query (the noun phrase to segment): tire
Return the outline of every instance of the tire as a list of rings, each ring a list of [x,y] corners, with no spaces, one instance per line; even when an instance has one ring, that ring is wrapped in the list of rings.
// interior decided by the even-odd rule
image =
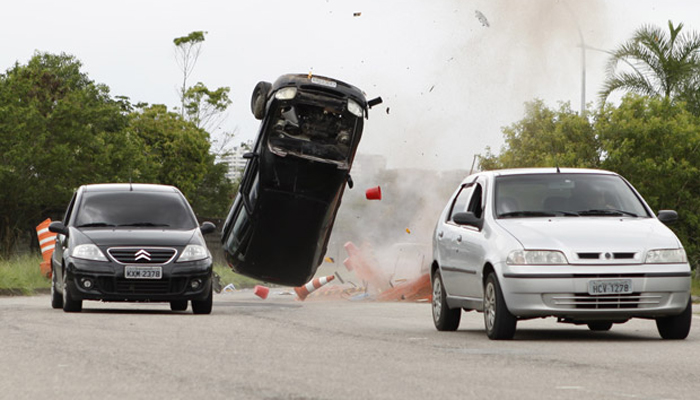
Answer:
[[[484,319],[487,336],[493,340],[508,340],[513,338],[516,329],[517,319],[508,310],[497,278],[494,273],[490,273],[487,278],[484,288],[484,311]]]
[[[613,322],[605,321],[594,321],[596,322],[591,322],[587,323],[588,328],[592,331],[608,331],[612,328],[613,324]]]
[[[210,287],[208,296],[203,300],[191,300],[192,310],[194,314],[210,314],[212,310],[213,304],[213,292]]]
[[[172,311],[184,311],[188,308],[188,304],[187,300],[178,300],[176,301],[171,301],[170,303],[170,307]]]
[[[64,312],[82,312],[82,300],[78,300],[74,299],[70,292],[70,291],[66,282],[66,277],[64,274],[63,291],[63,308]]]
[[[261,120],[263,119],[265,112],[265,107],[268,95],[271,89],[272,85],[268,82],[261,81],[256,84],[251,97],[251,110],[256,119]]]
[[[61,309],[63,306],[63,298],[61,293],[56,290],[57,284],[57,280],[55,271],[52,272],[51,296],[51,305],[53,309]]]
[[[451,309],[448,307],[446,299],[446,293],[439,270],[436,270],[433,275],[432,284],[433,288],[432,299],[432,313],[434,325],[438,331],[456,331],[459,325],[461,317],[461,308]]]
[[[689,298],[686,309],[679,315],[668,317],[661,317],[656,319],[656,323],[659,334],[663,339],[672,340],[680,340],[685,339],[688,335],[690,330],[692,318],[692,302]]]

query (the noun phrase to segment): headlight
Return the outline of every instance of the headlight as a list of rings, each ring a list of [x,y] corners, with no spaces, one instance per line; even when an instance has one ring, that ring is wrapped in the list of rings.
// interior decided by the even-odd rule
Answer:
[[[207,248],[203,246],[199,245],[188,245],[182,252],[180,256],[176,262],[196,261],[205,259],[209,257],[209,252]]]
[[[71,255],[75,258],[88,260],[95,261],[108,261],[106,257],[96,245],[92,244],[82,244],[84,245],[79,245],[74,248]]]
[[[518,250],[510,253],[507,258],[506,262],[510,265],[559,265],[568,264],[567,260],[564,254],[558,251],[536,250]]]
[[[297,91],[297,87],[286,87],[277,91],[274,96],[278,100],[289,100],[293,99],[296,95]]]
[[[363,110],[361,106],[358,103],[351,99],[348,99],[348,102],[347,107],[349,112],[356,116],[361,118],[363,115]]]
[[[686,254],[683,248],[679,248],[677,249],[665,249],[651,250],[647,253],[645,263],[655,264],[658,263],[683,263],[687,262]]]

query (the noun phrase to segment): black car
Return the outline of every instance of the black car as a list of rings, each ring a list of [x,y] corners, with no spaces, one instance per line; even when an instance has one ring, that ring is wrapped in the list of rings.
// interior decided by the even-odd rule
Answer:
[[[81,312],[83,300],[97,300],[113,302],[169,302],[172,311],[185,311],[190,300],[194,314],[209,314],[212,309],[212,259],[202,235],[214,231],[216,226],[206,221],[200,226],[187,200],[176,187],[150,184],[96,184],[81,186],[72,197],[63,220],[52,222],[48,229],[58,234],[52,261],[52,307],[69,312]]]
[[[323,259],[331,231],[346,183],[351,187],[350,169],[362,134],[364,121],[371,106],[381,103],[381,98],[368,101],[361,90],[344,82],[320,76],[282,75],[274,84],[259,82],[253,91],[251,106],[254,116],[262,121],[252,152],[245,155],[248,159],[239,190],[224,225],[222,241],[228,263],[235,272],[265,281],[292,286],[302,285],[312,278]]]

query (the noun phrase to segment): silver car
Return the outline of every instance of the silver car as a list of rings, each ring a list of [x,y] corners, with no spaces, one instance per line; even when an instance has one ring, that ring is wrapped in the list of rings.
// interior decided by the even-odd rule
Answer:
[[[620,175],[608,171],[580,169],[538,168],[489,171],[468,176],[453,194],[440,217],[433,236],[433,262],[431,268],[433,320],[438,331],[449,331],[458,329],[462,310],[483,312],[487,336],[492,339],[512,339],[518,320],[553,316],[561,322],[587,325],[591,330],[605,331],[632,318],[654,319],[663,339],[684,339],[689,333],[692,316],[690,289],[691,271],[683,246],[671,230],[665,226],[678,218],[676,211],[663,210],[656,216],[637,191]]]

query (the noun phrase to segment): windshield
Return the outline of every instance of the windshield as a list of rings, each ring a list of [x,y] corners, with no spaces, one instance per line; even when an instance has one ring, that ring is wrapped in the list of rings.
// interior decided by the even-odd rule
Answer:
[[[197,223],[183,197],[177,193],[151,192],[87,192],[83,195],[82,200],[74,225],[78,227],[167,227],[171,229],[180,229],[189,230],[197,227]]]
[[[334,163],[346,167],[351,154],[354,135],[357,128],[359,119],[338,105],[332,106],[321,106],[309,104],[283,104],[273,112],[274,118],[271,122],[268,129],[272,130],[269,136],[270,149],[276,154],[284,156],[288,154]]]
[[[495,200],[496,214],[498,218],[527,217],[569,216],[614,216],[649,217],[647,210],[630,186],[620,176],[599,174],[579,174],[554,173],[550,174],[517,175],[496,177]]]

